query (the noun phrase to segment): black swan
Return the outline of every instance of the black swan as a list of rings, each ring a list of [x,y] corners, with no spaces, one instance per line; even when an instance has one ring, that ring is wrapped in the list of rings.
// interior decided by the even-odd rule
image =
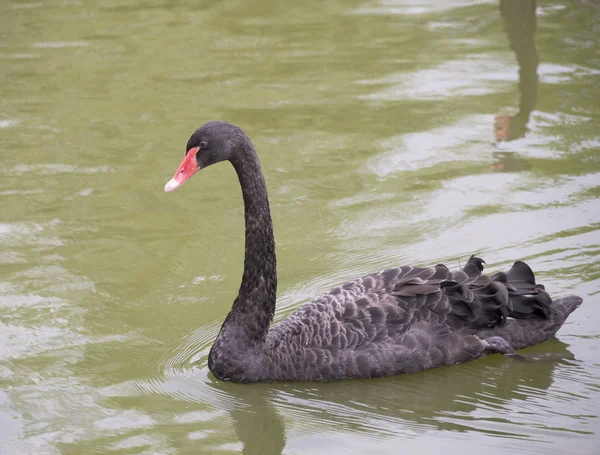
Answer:
[[[491,353],[516,355],[514,350],[546,341],[554,335],[568,317],[583,301],[579,296],[567,296],[553,301],[542,285],[536,284],[533,272],[524,262],[517,261],[508,272],[488,276],[482,274],[484,261],[472,255],[462,270],[451,271],[442,264],[425,268],[406,266],[387,269],[341,285],[301,307],[279,323],[269,328],[275,311],[277,282],[275,244],[266,185],[255,149],[242,129],[223,121],[213,121],[205,124],[192,134],[187,144],[185,156],[174,177],[165,186],[166,193],[172,191],[202,168],[223,161],[230,161],[238,175],[242,191],[245,211],[245,255],[243,276],[238,294],[210,351],[208,362],[209,370],[219,379],[240,382],[253,382],[267,380],[324,380],[377,377],[420,371],[430,368],[467,362]]]

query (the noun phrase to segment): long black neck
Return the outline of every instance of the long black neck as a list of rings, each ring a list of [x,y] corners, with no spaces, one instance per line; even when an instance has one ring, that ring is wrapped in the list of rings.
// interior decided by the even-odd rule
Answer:
[[[266,185],[256,153],[249,139],[231,161],[238,175],[243,195],[245,214],[245,253],[243,277],[238,293],[231,310],[220,332],[228,332],[226,338],[236,337],[238,342],[252,344],[263,341],[275,311],[277,282],[275,245]]]

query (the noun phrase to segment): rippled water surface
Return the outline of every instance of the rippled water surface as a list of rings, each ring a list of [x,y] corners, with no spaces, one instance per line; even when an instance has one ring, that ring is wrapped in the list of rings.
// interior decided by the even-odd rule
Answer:
[[[402,0],[285,2],[160,0],[27,2],[10,0],[0,3],[0,454],[246,454],[451,453],[597,453],[600,430],[600,9],[597,2],[547,1]],[[177,168],[190,133],[201,124],[217,117],[242,126],[254,141],[266,174],[275,226],[279,268],[278,319],[338,283],[393,265],[446,263],[454,268],[474,252],[485,257],[490,271],[508,267],[515,259],[527,260],[553,295],[577,293],[585,300],[552,341],[527,350],[543,360],[525,363],[495,355],[467,364],[385,379],[322,383],[237,385],[219,382],[207,371],[207,352],[236,294],[243,266],[243,209],[238,183],[230,165],[208,168],[175,193],[164,195],[163,186]]]

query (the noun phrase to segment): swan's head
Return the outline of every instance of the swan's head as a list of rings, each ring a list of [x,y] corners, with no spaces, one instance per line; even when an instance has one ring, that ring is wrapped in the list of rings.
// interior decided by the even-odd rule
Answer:
[[[165,192],[173,191],[201,169],[221,161],[230,160],[244,142],[249,140],[245,134],[240,128],[228,123],[224,121],[211,121],[203,125],[194,132],[188,141],[184,158],[174,176],[165,186]]]

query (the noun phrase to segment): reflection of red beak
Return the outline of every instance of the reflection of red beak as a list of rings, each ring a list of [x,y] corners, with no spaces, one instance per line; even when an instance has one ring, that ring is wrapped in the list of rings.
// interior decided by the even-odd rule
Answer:
[[[194,147],[189,150],[180,165],[175,175],[165,186],[165,192],[169,192],[174,190],[195,174],[200,168],[197,163],[196,157],[199,147]]]

